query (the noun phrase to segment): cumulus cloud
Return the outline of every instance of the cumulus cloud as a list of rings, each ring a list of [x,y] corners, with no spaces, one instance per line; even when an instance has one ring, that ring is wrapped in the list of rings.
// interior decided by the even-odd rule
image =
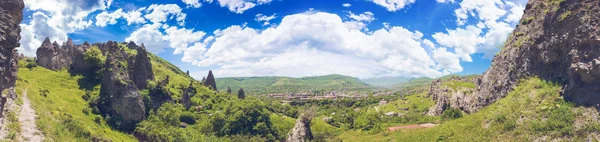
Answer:
[[[388,11],[393,12],[401,9],[408,5],[409,5],[415,2],[417,0],[369,0],[372,2],[381,6],[385,7]]]
[[[273,1],[271,0],[257,0],[253,1],[239,0],[218,0],[219,5],[222,7],[227,7],[231,12],[235,12],[236,13],[241,14],[245,11],[258,5],[268,4],[269,3]],[[207,0],[208,3],[212,2],[212,0]]]
[[[181,26],[184,25],[187,14],[183,13],[181,8],[178,5],[174,4],[160,4],[162,5],[155,4],[151,4],[146,10],[147,14],[143,16],[150,21],[154,23],[159,23],[164,22],[170,19],[175,19]]]
[[[447,29],[446,33],[440,32],[436,33],[432,36],[437,43],[445,47],[454,48],[456,54],[464,61],[468,62],[472,61],[470,55],[474,53],[483,53],[485,58],[492,58],[506,40],[510,33],[511,33],[523,14],[524,4],[516,4],[510,1],[494,0],[464,0],[460,2],[460,7],[454,11],[457,18],[456,23],[461,26],[455,29]],[[476,24],[467,24],[468,20]]]
[[[183,51],[194,43],[201,40],[201,39],[207,34],[201,31],[194,31],[194,29],[189,29],[174,27],[169,27],[165,29],[164,30],[166,34],[163,37],[164,40],[169,41],[170,45],[171,48],[175,48],[174,54],[179,54],[183,53]]]
[[[435,0],[439,3],[453,3],[456,1],[454,0]]]
[[[21,34],[23,36],[20,42],[24,44],[19,48],[19,52],[27,56],[35,56],[36,49],[40,46],[42,41],[47,37],[58,42],[63,42],[67,40],[67,34],[82,30],[92,25],[94,23],[86,18],[89,14],[96,11],[107,9],[112,4],[112,0],[25,0],[25,9],[32,12],[33,14],[29,23],[21,23],[22,29]],[[106,22],[110,23],[112,19],[106,19]]]
[[[125,41],[132,41],[139,44],[143,43],[148,51],[156,53],[163,52],[165,47],[169,47],[169,45],[166,40],[163,39],[163,35],[160,29],[163,25],[159,23],[155,23],[153,24],[147,24],[135,31],[129,36],[131,37],[126,38]]]
[[[375,20],[373,12],[367,11],[360,14],[355,14],[351,12],[347,12],[347,17],[351,19],[352,20],[344,22],[344,24],[348,29],[359,30],[363,30],[368,31],[368,29],[367,27],[370,22],[374,20]]]
[[[270,16],[264,15],[259,13],[259,15],[258,13],[255,17],[255,21],[259,22],[263,22],[263,26],[271,25],[270,24],[269,20],[270,22],[271,20],[276,18],[277,17],[276,14],[274,14]]]
[[[388,76],[417,76],[438,77],[453,72],[462,70],[453,62],[459,59],[447,61],[440,65],[424,48],[434,48],[430,40],[424,40],[422,32],[416,31],[410,31],[402,27],[390,27],[390,29],[382,29],[367,33],[346,27],[342,18],[334,14],[319,12],[310,12],[285,16],[279,25],[262,30],[255,29],[243,26],[231,26],[222,30],[216,30],[213,36],[209,36],[201,43],[196,44],[185,51],[182,61],[203,67],[216,67],[215,73],[221,76],[257,76],[266,75],[303,76],[322,75],[335,73],[359,77]],[[441,49],[437,55],[438,59],[446,59],[456,56],[452,53]]]

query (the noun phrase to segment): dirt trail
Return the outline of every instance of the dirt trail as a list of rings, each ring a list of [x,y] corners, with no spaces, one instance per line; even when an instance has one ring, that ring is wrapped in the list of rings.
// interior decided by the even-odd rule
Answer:
[[[388,127],[388,131],[405,130],[411,129],[424,128],[431,128],[436,126],[439,124],[428,123],[424,123],[426,124],[417,124],[401,126],[392,127]]]
[[[44,137],[42,133],[37,129],[36,124],[36,117],[35,110],[31,107],[31,103],[27,96],[27,88],[22,94],[21,98],[23,102],[19,116],[18,120],[21,125],[21,135],[24,141],[40,142],[44,140]]]

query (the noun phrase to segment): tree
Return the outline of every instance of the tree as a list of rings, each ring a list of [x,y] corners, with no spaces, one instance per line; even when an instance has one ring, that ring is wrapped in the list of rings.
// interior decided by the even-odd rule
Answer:
[[[241,87],[238,91],[238,98],[241,99],[245,99],[245,94],[243,89]]]
[[[101,69],[105,62],[106,59],[107,58],[102,55],[102,52],[98,47],[94,46],[93,47],[87,50],[84,54],[84,60],[87,65],[89,65],[90,68],[95,71],[99,69]]]

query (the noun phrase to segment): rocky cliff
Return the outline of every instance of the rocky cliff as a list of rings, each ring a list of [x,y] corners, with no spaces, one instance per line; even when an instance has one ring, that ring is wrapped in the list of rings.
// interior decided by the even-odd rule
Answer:
[[[596,106],[600,103],[600,13],[600,2],[596,0],[570,0],[566,1],[550,0],[530,0],[527,5],[520,23],[512,33],[499,53],[493,58],[491,67],[484,74],[481,79],[476,81],[477,87],[474,93],[473,103],[467,104],[470,112],[474,112],[506,96],[521,79],[534,76],[561,84],[563,84],[562,94],[566,100],[572,101],[579,105]]]
[[[110,117],[113,124],[117,124],[117,128],[128,130],[132,130],[137,123],[145,119],[145,108],[139,91],[135,84],[129,78],[129,74],[126,63],[128,56],[124,49],[119,47],[116,42],[109,41],[105,44],[109,47],[105,64],[104,71],[100,92],[100,101],[99,108],[102,112],[104,114]]]
[[[6,89],[14,87],[17,79],[18,57],[19,57],[15,48],[20,46],[19,42],[21,29],[19,25],[22,19],[22,13],[24,6],[23,0],[2,0],[0,3],[0,92],[2,92]]]
[[[570,100],[583,105],[596,105],[600,102],[600,3],[596,0],[577,0],[561,1],[539,0],[537,1],[529,1],[521,21],[509,38],[504,47],[493,60],[492,66],[484,74],[478,89],[478,102],[474,107],[481,108],[505,96],[515,85],[519,79],[531,76],[537,76],[543,79],[565,84],[562,92],[566,100]]]

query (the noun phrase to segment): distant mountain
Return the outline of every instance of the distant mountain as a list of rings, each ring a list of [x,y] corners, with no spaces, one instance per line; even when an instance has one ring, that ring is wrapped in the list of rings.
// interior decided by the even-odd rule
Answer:
[[[390,87],[399,84],[407,82],[413,79],[414,78],[404,77],[377,77],[379,78],[374,78],[362,79],[360,80],[370,85],[384,87]]]
[[[229,86],[232,90],[236,90],[241,87],[245,90],[260,89],[271,89],[276,88],[280,89],[287,90],[287,88],[298,89],[303,89],[303,88],[316,90],[320,89],[343,88],[370,87],[369,85],[354,77],[347,76],[334,74],[332,75],[318,76],[297,78],[285,77],[272,76],[262,77],[239,77],[219,78],[215,79],[220,90],[226,90]]]

